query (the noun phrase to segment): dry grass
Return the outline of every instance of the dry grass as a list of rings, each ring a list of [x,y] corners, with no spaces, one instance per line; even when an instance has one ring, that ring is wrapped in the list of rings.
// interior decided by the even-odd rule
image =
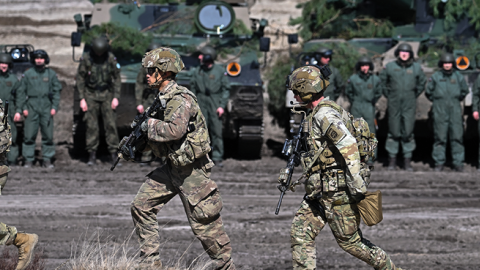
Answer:
[[[15,270],[18,262],[18,252],[16,248],[12,247],[5,247],[0,255],[0,270]],[[35,251],[34,256],[32,263],[28,266],[26,270],[45,270],[45,257],[42,248],[35,247]]]
[[[160,268],[137,266],[140,262],[138,248],[134,248],[130,243],[133,232],[121,243],[115,242],[112,236],[104,237],[98,231],[83,240],[81,244],[74,242],[72,246],[71,257],[64,263],[54,270],[146,270],[157,270]],[[194,259],[188,266],[183,256],[179,256],[179,259],[171,260],[162,257],[163,269],[174,270],[204,270],[211,269],[213,262],[204,254]]]

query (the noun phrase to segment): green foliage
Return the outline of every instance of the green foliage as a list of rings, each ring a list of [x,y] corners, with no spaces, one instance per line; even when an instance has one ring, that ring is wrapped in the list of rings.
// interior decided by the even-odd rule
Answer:
[[[185,2],[185,0],[136,0],[142,4],[164,4],[176,2]],[[133,3],[133,1],[129,0],[108,0],[109,3]],[[89,0],[94,4],[103,2],[103,0]]]
[[[152,32],[159,34],[168,34],[172,35],[179,34],[185,34],[189,35],[198,32],[195,26],[194,19],[195,7],[187,7],[187,8],[179,10],[176,12],[171,13],[165,18],[161,18],[159,23],[154,25],[159,27]]]
[[[452,39],[448,37],[442,37],[439,41],[437,46],[429,46],[427,50],[423,52],[419,53],[419,57],[424,63],[426,65],[430,67],[437,67],[438,62],[442,54],[447,51],[451,53],[455,50],[463,50],[465,54],[470,60],[471,62],[475,61],[474,57],[480,50],[480,44],[475,38],[471,38],[467,40]]]
[[[313,38],[319,38],[340,37],[344,38],[377,37],[389,37],[392,35],[393,25],[389,20],[375,19],[363,16],[356,16],[356,12],[350,9],[357,5],[353,2],[346,1],[340,3],[335,1],[323,0],[311,0],[308,2],[297,5],[298,8],[303,8],[302,12],[302,16],[291,20],[290,25],[300,25],[299,35],[305,40],[309,40]]]
[[[253,33],[252,29],[246,26],[242,20],[236,19],[234,23],[233,32],[234,35],[252,35]]]
[[[468,16],[470,24],[474,26],[476,30],[480,30],[480,0],[451,0],[444,2],[441,0],[430,0],[429,6],[433,8],[434,16],[438,18],[444,18],[444,26],[447,30],[453,27],[455,23]]]
[[[119,24],[108,22],[110,23],[103,23],[99,26],[92,27],[90,31],[86,32],[82,37],[82,41],[88,44],[95,38],[104,34],[109,40],[112,51],[119,59],[141,58],[150,44],[152,39],[152,34],[142,33],[132,27],[119,25]]]
[[[269,81],[267,90],[269,95],[268,109],[273,118],[273,122],[277,122],[280,127],[286,128],[287,122],[289,118],[289,111],[285,108],[286,96],[286,91],[287,91],[285,86],[286,78],[290,73],[291,69],[294,65],[294,60],[288,57],[280,57],[276,62],[272,68],[266,73],[266,79]],[[286,121],[279,121],[280,118]]]

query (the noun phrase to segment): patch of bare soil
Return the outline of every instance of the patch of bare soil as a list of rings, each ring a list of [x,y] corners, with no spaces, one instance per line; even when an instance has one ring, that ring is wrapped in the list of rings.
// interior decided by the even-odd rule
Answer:
[[[111,235],[116,242],[121,243],[133,230],[129,209],[131,201],[151,168],[143,168],[135,164],[128,163],[113,172],[109,171],[110,164],[106,161],[100,165],[92,168],[79,161],[73,161],[68,165],[59,165],[53,170],[34,168],[30,169],[12,168],[4,194],[0,198],[2,204],[1,221],[16,226],[20,230],[38,233],[47,259],[47,269],[54,269],[70,257],[70,248],[85,235],[100,230],[105,235]],[[470,173],[431,172],[377,171],[372,174],[371,190],[379,189],[383,192],[384,220],[376,226],[368,227],[361,223],[364,236],[387,251],[397,265],[405,269],[476,269],[480,263],[480,207],[478,174]],[[276,188],[277,171],[285,162],[275,157],[265,157],[256,161],[226,160],[222,169],[214,168],[212,178],[218,183],[224,203],[222,214],[233,248],[233,257],[240,269],[291,269],[290,238],[290,224],[303,196],[301,189],[294,193],[290,192],[285,196],[279,216],[273,215],[280,192]],[[162,242],[161,253],[165,260],[176,260],[183,254],[190,261],[203,254],[203,249],[190,230],[181,202],[178,198],[173,198],[158,215]],[[344,252],[338,247],[330,231],[326,227],[317,240],[317,259],[318,269],[370,269],[367,265]],[[135,238],[130,244],[134,248],[138,247]]]

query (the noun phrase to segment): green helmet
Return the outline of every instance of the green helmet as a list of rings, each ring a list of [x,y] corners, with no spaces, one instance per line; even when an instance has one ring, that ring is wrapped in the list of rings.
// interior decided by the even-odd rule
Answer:
[[[395,57],[398,57],[400,52],[400,51],[409,52],[410,54],[410,58],[414,57],[413,56],[413,50],[411,46],[407,43],[401,43],[397,48],[394,53]]]
[[[160,47],[145,54],[142,60],[142,66],[145,68],[149,68],[154,67],[158,68],[161,72],[166,72],[170,71],[176,74],[180,72],[184,68],[184,64],[179,54],[174,50],[170,48],[164,47]]]
[[[4,53],[0,53],[0,63],[4,63],[9,65],[9,68],[12,68],[13,64],[13,60],[10,54]]]
[[[217,56],[216,50],[211,46],[210,45],[206,45],[200,49],[201,54],[205,55],[203,56],[209,55],[211,56],[211,60],[215,60]]]
[[[446,53],[442,54],[440,59],[438,63],[439,68],[440,67],[443,67],[443,64],[446,63],[450,63],[454,64],[456,62],[454,56],[450,53]]]
[[[109,44],[107,39],[104,37],[98,37],[94,39],[91,44],[92,49],[97,55],[101,55],[105,53],[109,48]]]
[[[360,67],[364,65],[369,65],[371,70],[373,71],[373,67],[374,68],[372,60],[369,57],[365,56],[361,56],[358,60],[355,67],[357,69],[355,70],[360,70]]]
[[[315,97],[320,97],[329,84],[329,81],[325,80],[322,76],[319,69],[314,66],[305,66],[297,69],[293,71],[289,77],[289,87],[294,93],[296,95],[300,96],[303,102],[310,102],[317,98]]]

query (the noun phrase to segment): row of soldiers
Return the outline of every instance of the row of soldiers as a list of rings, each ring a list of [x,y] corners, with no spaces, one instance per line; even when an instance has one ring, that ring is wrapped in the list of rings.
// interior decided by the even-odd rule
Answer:
[[[7,156],[8,163],[12,166],[16,164],[19,153],[17,142],[17,131],[14,123],[22,120],[22,114],[25,119],[24,126],[24,135],[22,149],[22,154],[25,159],[24,167],[32,167],[35,159],[35,143],[39,128],[42,136],[42,149],[43,161],[42,165],[48,168],[53,168],[52,158],[55,156],[55,147],[53,137],[53,118],[56,114],[59,108],[60,94],[62,87],[55,72],[46,66],[49,64],[49,55],[43,50],[36,50],[30,54],[30,59],[33,67],[24,72],[20,81],[10,71],[13,67],[13,60],[10,54],[0,53],[0,99],[9,101],[8,119],[12,129],[12,145]]]
[[[446,160],[446,151],[447,141],[450,141],[454,170],[462,172],[464,159],[462,107],[460,103],[470,91],[462,74],[454,68],[455,62],[454,56],[449,53],[444,53],[438,63],[439,70],[434,73],[427,81],[420,64],[414,61],[414,55],[411,45],[402,42],[395,51],[396,61],[388,63],[378,76],[373,73],[373,63],[371,59],[365,56],[360,57],[356,65],[356,73],[348,79],[345,88],[345,96],[349,99],[351,104],[350,111],[354,117],[363,117],[368,123],[371,131],[375,131],[375,105],[382,94],[388,99],[388,133],[385,147],[389,156],[389,162],[388,169],[394,170],[397,162],[397,156],[401,146],[406,170],[411,171],[411,156],[416,147],[413,131],[415,122],[416,100],[425,89],[425,95],[432,103],[434,138],[432,157],[435,163],[435,171],[442,171]],[[339,98],[344,83],[338,70],[334,66],[329,65],[332,70],[331,83],[333,87],[326,90],[325,95],[335,101]],[[480,92],[480,77],[478,77],[472,90],[473,94],[473,116],[475,120],[479,120]],[[326,48],[320,48],[318,52],[319,66],[329,64],[332,57],[332,51]],[[479,165],[480,163],[480,148],[479,150]]]

